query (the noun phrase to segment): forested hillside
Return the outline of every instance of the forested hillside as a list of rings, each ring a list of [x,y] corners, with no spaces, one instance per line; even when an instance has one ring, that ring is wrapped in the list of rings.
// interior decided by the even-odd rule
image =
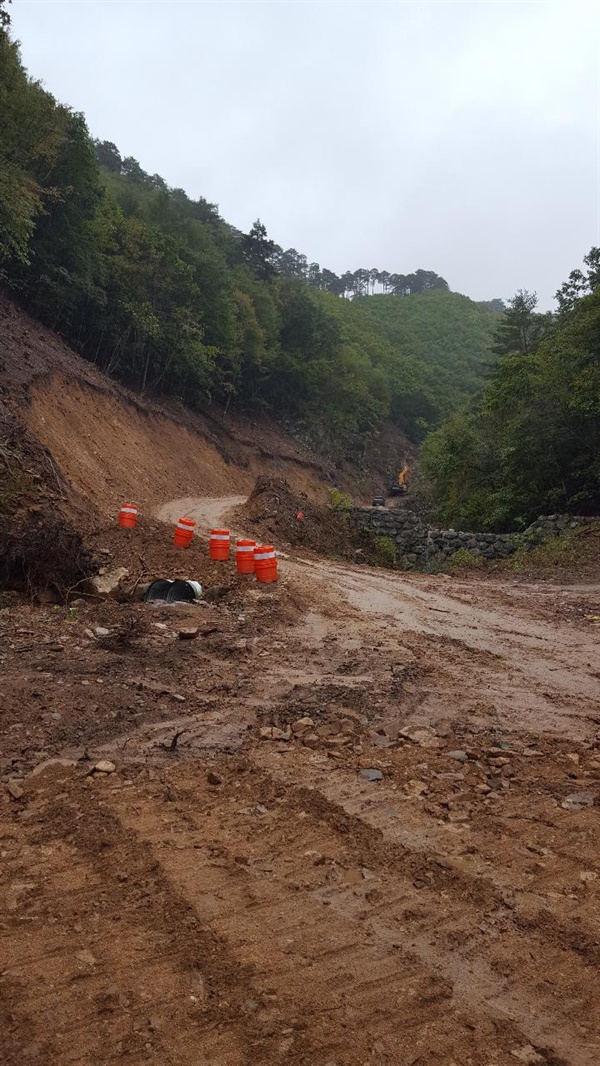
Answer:
[[[443,522],[477,530],[507,530],[522,527],[539,514],[560,511],[597,514],[600,510],[600,248],[593,248],[585,258],[586,271],[574,270],[557,294],[559,309],[558,315],[537,315],[535,297],[523,291],[515,296],[498,330],[494,348],[501,361],[488,384],[461,412],[455,414],[426,440],[423,451],[424,467],[432,483],[438,518]]]
[[[477,387],[490,362],[490,339],[502,304],[478,305],[449,291],[445,280],[429,269],[406,274],[366,268],[338,275],[273,242],[260,221],[245,235],[223,221],[214,205],[168,186],[160,176],[147,174],[133,157],[122,157],[113,143],[92,141],[83,116],[59,103],[24,71],[0,1],[5,27],[0,29],[0,279],[21,304],[60,334],[83,356],[138,391],[169,393],[193,406],[258,407],[291,424],[302,424],[305,433],[332,454],[360,455],[366,439],[390,416],[417,440]]]

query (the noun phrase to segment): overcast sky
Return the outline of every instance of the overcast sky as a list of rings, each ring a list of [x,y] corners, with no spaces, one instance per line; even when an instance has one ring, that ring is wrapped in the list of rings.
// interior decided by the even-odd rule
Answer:
[[[407,273],[421,266],[444,275],[452,288],[478,299],[510,296],[521,286],[538,292],[542,308],[550,306],[553,293],[593,244],[600,244],[600,4],[595,0],[479,0],[475,2],[368,0],[215,0],[14,0],[10,13],[26,67],[62,101],[85,113],[92,135],[115,142],[123,155],[135,155],[144,169],[218,205],[222,216],[244,231],[260,216],[273,239],[338,272],[365,267]]]

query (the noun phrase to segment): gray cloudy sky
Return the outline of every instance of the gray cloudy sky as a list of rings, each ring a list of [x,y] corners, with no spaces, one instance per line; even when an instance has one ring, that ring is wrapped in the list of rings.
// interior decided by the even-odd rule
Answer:
[[[520,287],[538,290],[542,307],[550,306],[553,292],[591,246],[600,243],[600,4],[595,0],[501,0],[396,2],[392,0],[216,0],[13,0],[12,19],[26,65],[62,101],[85,113],[93,136],[114,141],[124,155],[134,155],[146,170],[218,204],[223,217],[245,231],[259,215],[273,239],[338,272],[365,266],[405,273],[420,267],[436,270],[456,289],[476,298],[507,297]]]

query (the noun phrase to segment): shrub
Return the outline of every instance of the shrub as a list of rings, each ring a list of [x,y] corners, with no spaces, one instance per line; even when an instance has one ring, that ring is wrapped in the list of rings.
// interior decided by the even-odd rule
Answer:
[[[392,539],[388,537],[377,536],[374,538],[373,553],[373,564],[377,566],[392,568],[396,566],[397,556],[396,545]]]
[[[450,556],[449,560],[450,566],[457,567],[479,569],[484,566],[484,559],[480,556],[478,556],[468,549],[464,548],[460,548]]]
[[[336,488],[329,490],[330,502],[331,508],[336,511],[347,511],[351,509],[352,505],[352,498],[346,493],[342,493]]]

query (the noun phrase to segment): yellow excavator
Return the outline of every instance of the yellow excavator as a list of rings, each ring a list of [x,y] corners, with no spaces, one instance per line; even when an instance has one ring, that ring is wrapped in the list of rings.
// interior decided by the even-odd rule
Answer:
[[[406,463],[398,475],[397,482],[390,487],[389,494],[391,496],[400,496],[405,495],[408,491],[408,487],[407,480],[409,472],[409,467]]]

